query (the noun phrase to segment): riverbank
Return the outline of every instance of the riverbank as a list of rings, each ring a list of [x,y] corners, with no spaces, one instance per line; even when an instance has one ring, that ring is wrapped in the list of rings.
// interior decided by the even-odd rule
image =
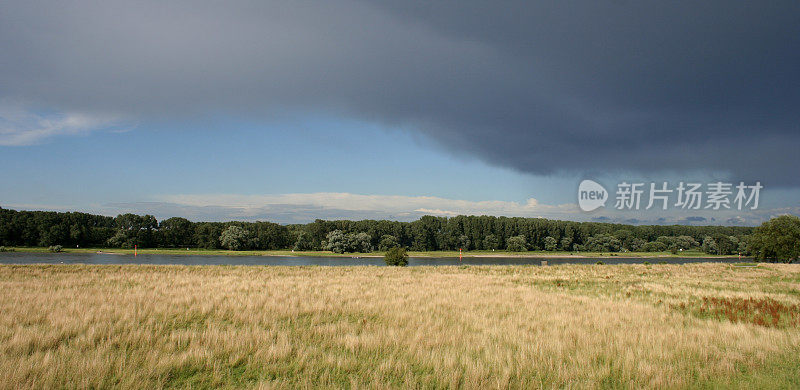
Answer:
[[[567,258],[574,257],[583,258],[587,257],[594,258],[624,257],[645,258],[667,258],[671,257],[682,258],[737,258],[737,255],[728,256],[712,255],[696,250],[683,251],[676,254],[668,252],[582,252],[542,251],[514,252],[502,250],[495,251],[467,251],[462,253],[462,257],[509,257],[532,258]],[[140,254],[188,255],[239,256],[293,256],[316,257],[383,257],[385,253],[379,251],[364,253],[348,253],[340,254],[329,251],[303,251],[281,250],[251,251],[237,251],[210,249],[188,248],[148,248],[136,250]],[[63,253],[97,253],[127,255],[134,255],[134,249],[108,248],[64,248]],[[408,251],[409,256],[415,257],[459,258],[459,251]],[[12,250],[17,252],[36,253],[43,253],[48,252],[48,248],[40,247],[16,247]]]

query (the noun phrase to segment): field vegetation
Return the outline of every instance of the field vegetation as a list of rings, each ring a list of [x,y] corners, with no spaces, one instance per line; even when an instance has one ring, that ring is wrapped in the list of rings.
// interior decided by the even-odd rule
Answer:
[[[0,388],[108,388],[260,387],[265,388],[313,387],[618,388],[800,388],[800,264],[762,264],[752,267],[720,264],[431,267],[342,267],[5,265],[0,267]]]

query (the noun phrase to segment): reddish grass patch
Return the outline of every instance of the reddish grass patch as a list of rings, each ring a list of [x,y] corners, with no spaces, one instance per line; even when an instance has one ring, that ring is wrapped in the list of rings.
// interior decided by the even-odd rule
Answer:
[[[766,327],[777,327],[800,326],[800,305],[788,305],[770,298],[764,298],[758,299],[703,297],[701,301],[696,301],[672,306],[682,311],[689,312],[701,318],[709,318],[726,319],[732,322],[749,323]]]

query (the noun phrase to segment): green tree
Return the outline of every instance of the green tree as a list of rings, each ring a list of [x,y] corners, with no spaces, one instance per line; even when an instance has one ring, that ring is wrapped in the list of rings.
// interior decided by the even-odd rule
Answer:
[[[242,249],[267,249],[290,248],[294,245],[299,249],[321,250],[328,233],[338,229],[348,235],[367,233],[373,247],[379,247],[383,235],[395,236],[398,245],[418,250],[489,249],[505,247],[509,237],[525,235],[527,249],[545,246],[545,238],[549,236],[558,240],[560,248],[566,250],[598,244],[597,236],[608,235],[616,237],[623,247],[634,251],[649,240],[667,242],[671,248],[685,249],[698,246],[696,242],[710,236],[717,242],[724,235],[731,243],[730,248],[722,248],[723,251],[738,251],[747,248],[745,237],[753,233],[753,227],[699,226],[637,226],[606,223],[557,221],[534,218],[479,216],[458,216],[450,218],[426,216],[412,222],[362,220],[358,221],[339,220],[333,221],[317,220],[309,224],[284,226],[268,222],[243,223],[201,222],[194,223],[181,218],[172,218],[159,223],[151,216],[124,214],[116,218],[73,212],[19,211],[0,208],[0,245],[11,246],[63,245],[67,247],[78,245],[85,247],[109,245],[113,246],[168,247],[194,246],[211,249],[223,247],[219,241],[222,232],[231,225],[238,225],[247,231],[249,239]]]
[[[706,236],[703,240],[703,242],[701,246],[701,250],[705,253],[712,254],[716,254],[718,253],[718,249],[717,244],[713,237],[709,236]]]
[[[225,225],[221,223],[204,222],[196,224],[195,229],[194,240],[200,248],[213,249],[221,248],[220,239],[221,234],[225,229]]]
[[[141,216],[129,213],[118,215],[114,220],[117,230],[115,235],[109,241],[109,245],[130,248],[137,244],[140,247],[152,247],[157,245],[153,232],[158,229],[158,221],[151,215]]]
[[[494,234],[489,234],[484,237],[483,244],[484,249],[491,250],[493,250],[498,249],[499,245],[499,241],[497,238]]]
[[[313,250],[313,241],[311,237],[308,233],[304,231],[300,231],[294,244],[293,250]]]
[[[627,248],[629,251],[633,251],[633,252],[642,250],[643,246],[644,246],[648,243],[643,239],[639,238],[633,238],[629,240]]]
[[[371,237],[368,233],[362,232],[360,233],[351,233],[346,236],[348,244],[347,251],[365,253],[372,252]]]
[[[660,236],[656,239],[656,243],[657,242],[663,243],[665,247],[669,250],[677,250],[677,246],[676,237],[668,236]]]
[[[186,247],[195,246],[194,238],[195,228],[192,222],[184,218],[177,217],[173,217],[162,221],[159,224],[158,232],[160,237],[159,243],[164,247]]]
[[[677,249],[681,249],[686,250],[700,246],[699,244],[693,237],[685,235],[680,236],[676,237],[675,242]]]
[[[732,241],[731,236],[722,234],[718,234],[714,237],[717,247],[717,254],[724,255],[730,255],[734,253],[738,248],[738,239],[734,238]]]
[[[41,233],[40,246],[51,246],[55,245],[59,243],[67,242],[69,235],[68,229],[64,225],[57,224],[50,227]]]
[[[557,241],[554,237],[550,236],[548,236],[544,238],[544,250],[547,251],[555,251],[557,247]]]
[[[380,240],[379,247],[378,247],[380,251],[387,251],[392,248],[400,246],[398,241],[396,237],[392,235],[383,235]]]
[[[527,241],[525,235],[517,235],[519,236],[514,236],[507,239],[507,250],[512,251],[518,252],[527,251]]]
[[[367,233],[363,232],[359,233],[350,233],[346,234],[341,230],[337,229],[328,233],[324,242],[324,248],[335,253],[356,252],[360,252],[364,253],[372,251],[371,240],[371,236]]]
[[[560,240],[561,249],[565,251],[571,251],[572,249],[573,239],[570,237],[565,237]]]
[[[220,242],[222,246],[230,250],[243,250],[249,239],[249,233],[243,228],[236,225],[231,225],[222,232],[220,236]]]
[[[750,251],[750,247],[749,243],[752,236],[740,236],[737,248],[737,252],[743,255],[751,255]]]
[[[111,247],[126,248],[133,248],[135,244],[135,239],[128,236],[125,231],[119,229],[112,237],[107,240],[106,244]]]
[[[640,250],[646,252],[660,252],[665,251],[668,249],[666,244],[660,241],[654,241],[652,242],[648,242],[643,244],[639,249]]]
[[[408,256],[406,252],[405,248],[399,247],[394,247],[387,251],[384,257],[385,262],[387,266],[408,266]]]
[[[792,262],[800,259],[800,217],[789,215],[783,215],[769,220],[756,228],[749,240],[749,249],[756,259],[763,260],[768,260],[780,262]]]
[[[457,246],[459,249],[463,249],[464,251],[468,251],[470,247],[470,242],[471,242],[468,236],[466,235],[460,235],[458,238],[457,242]]]
[[[621,247],[632,251],[631,246],[634,238],[633,234],[630,230],[624,229],[619,229],[614,232],[613,235],[615,237],[620,241]]]
[[[249,249],[271,250],[285,248],[292,243],[288,228],[284,226],[275,223],[259,221],[257,222],[244,224],[244,228],[249,231],[250,240]]]
[[[587,251],[610,252],[618,252],[621,248],[621,242],[613,236],[609,234],[599,234],[588,238],[584,246]]]
[[[339,230],[334,230],[327,234],[323,245],[325,250],[331,251],[335,253],[344,253],[348,251],[349,244],[346,236],[343,231]]]
[[[720,254],[729,255],[737,254],[739,246],[739,238],[735,236],[722,235],[720,239],[718,239],[718,246],[720,249]]]

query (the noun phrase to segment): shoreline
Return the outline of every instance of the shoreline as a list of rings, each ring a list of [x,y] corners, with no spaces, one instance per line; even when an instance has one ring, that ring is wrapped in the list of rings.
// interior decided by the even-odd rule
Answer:
[[[698,251],[693,250],[675,254],[667,252],[552,252],[540,251],[520,252],[498,251],[493,252],[485,251],[474,251],[462,253],[463,258],[552,258],[556,259],[563,258],[685,258],[722,259],[739,258],[739,255],[711,255]],[[383,258],[383,252],[358,253],[346,253],[342,254],[325,251],[257,250],[245,251],[211,250],[193,248],[188,250],[173,248],[149,248],[147,249],[138,249],[137,253],[142,255],[215,256],[256,256],[279,257],[331,257],[354,258]],[[134,249],[108,248],[65,248],[60,253],[101,254],[125,256],[134,254]],[[437,258],[458,258],[460,254],[456,251],[430,251],[426,252],[408,251],[409,257],[420,258],[432,257]],[[14,247],[12,252],[4,253],[50,253],[47,248],[37,247]],[[742,255],[741,260],[750,259]]]

